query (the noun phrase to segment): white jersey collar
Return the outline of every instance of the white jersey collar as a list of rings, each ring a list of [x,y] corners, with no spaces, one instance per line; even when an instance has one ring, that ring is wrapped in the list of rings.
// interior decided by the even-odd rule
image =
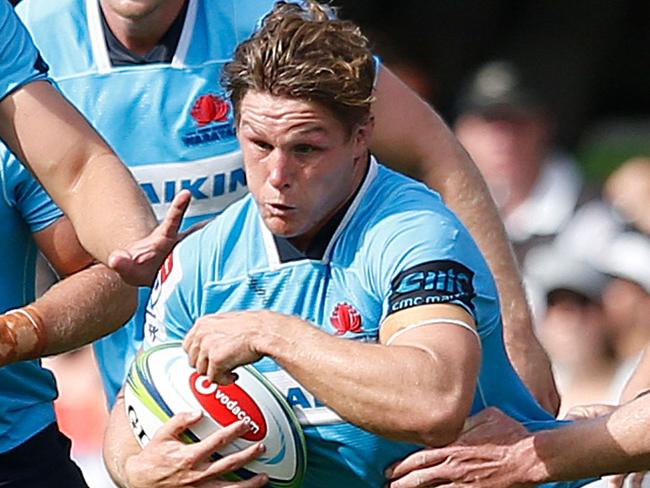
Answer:
[[[357,211],[370,186],[376,177],[378,172],[378,164],[374,156],[371,156],[368,171],[360,188],[330,240],[323,255],[321,262],[327,263],[330,261],[333,248],[337,240]],[[268,263],[271,269],[276,269],[282,266],[294,264],[301,261],[293,261],[286,263],[281,262],[277,247],[272,234],[263,221],[258,211],[258,221],[260,226],[267,257]]]

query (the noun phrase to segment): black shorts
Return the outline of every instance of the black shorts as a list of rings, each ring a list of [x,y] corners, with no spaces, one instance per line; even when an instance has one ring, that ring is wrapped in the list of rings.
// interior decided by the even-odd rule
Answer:
[[[88,488],[80,470],[70,458],[71,441],[59,431],[57,424],[53,423],[37,434],[22,444],[11,450],[0,454],[0,488]]]

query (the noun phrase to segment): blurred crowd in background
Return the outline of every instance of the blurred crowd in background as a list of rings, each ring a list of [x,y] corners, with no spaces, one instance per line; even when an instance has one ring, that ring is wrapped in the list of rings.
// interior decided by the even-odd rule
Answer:
[[[650,13],[650,2],[577,0],[573,2],[500,0],[422,1],[339,0],[342,16],[359,22],[372,40],[382,61],[439,110],[479,167],[500,210],[520,264],[534,314],[537,333],[552,359],[562,399],[561,415],[574,405],[593,403],[617,403],[623,386],[650,337],[650,89],[650,29],[646,28]],[[46,360],[57,376],[61,394],[57,404],[60,427],[74,440],[74,455],[84,469],[91,487],[112,486],[103,472],[99,455],[106,414],[101,385],[89,347],[66,355]]]

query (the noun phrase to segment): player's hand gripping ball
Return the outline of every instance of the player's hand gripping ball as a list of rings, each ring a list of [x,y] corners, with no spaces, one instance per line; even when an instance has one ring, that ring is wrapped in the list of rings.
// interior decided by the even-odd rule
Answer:
[[[216,430],[241,420],[248,424],[249,431],[239,439],[213,454],[213,459],[239,451],[257,442],[262,442],[266,448],[264,455],[233,473],[233,479],[247,479],[259,473],[267,473],[270,486],[288,488],[301,486],[306,466],[306,448],[302,430],[291,408],[275,387],[251,366],[244,366],[236,369],[237,381],[231,385],[219,386],[200,375],[188,365],[188,359],[179,342],[172,342],[154,347],[140,354],[133,363],[128,375],[124,393],[126,410],[135,435],[141,445],[145,446],[162,424],[179,412],[203,411],[203,419],[183,434],[183,441],[190,443],[198,442]]]

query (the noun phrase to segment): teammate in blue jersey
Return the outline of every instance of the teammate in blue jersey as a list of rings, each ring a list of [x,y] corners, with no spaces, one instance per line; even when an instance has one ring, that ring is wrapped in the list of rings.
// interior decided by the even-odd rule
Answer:
[[[150,234],[155,224],[151,210],[128,171],[106,144],[79,114],[47,80],[47,67],[7,0],[0,0],[0,138],[35,173],[72,221],[84,246],[103,262],[112,261],[113,266],[130,281],[136,283],[151,283],[156,270],[177,239],[175,235],[166,235],[161,228]],[[182,207],[184,199],[175,201],[174,206]],[[112,212],[104,211],[111,206]]]
[[[114,330],[125,322],[135,309],[136,290],[126,286],[118,276],[103,265],[93,265],[92,260],[78,242],[72,226],[25,167],[5,153],[0,158],[0,232],[3,237],[0,243],[0,405],[0,486],[9,488],[78,487],[86,486],[79,470],[69,458],[70,442],[56,427],[53,401],[56,397],[56,385],[52,375],[36,358],[78,346]],[[35,259],[39,248],[62,276],[71,275],[34,303]]]
[[[96,127],[129,166],[160,217],[180,188],[187,188],[193,196],[186,225],[212,217],[247,192],[239,146],[234,133],[232,108],[228,103],[219,82],[224,63],[230,59],[237,44],[248,38],[263,15],[271,8],[275,0],[143,0],[135,3],[112,0],[29,0],[16,8],[52,68],[52,75],[64,93]],[[558,405],[547,360],[533,335],[521,286],[500,221],[477,170],[437,115],[384,67],[380,67],[377,79],[377,95],[373,108],[377,121],[371,148],[382,160],[417,169],[427,183],[441,191],[448,203],[467,219],[499,277],[508,308],[507,342],[520,372],[550,410]],[[142,324],[148,291],[141,291],[141,309],[128,326],[94,345],[108,397],[111,404],[123,381],[127,367],[142,338]]]
[[[192,366],[221,384],[233,382],[232,368],[250,362],[285,394],[298,413],[308,443],[308,466],[304,487],[379,487],[385,484],[385,468],[423,445],[440,446],[456,439],[468,414],[496,404],[534,429],[560,424],[534,400],[512,368],[505,354],[497,289],[485,261],[465,228],[427,187],[380,166],[367,152],[374,122],[370,112],[374,75],[373,61],[366,40],[352,23],[331,19],[326,8],[310,1],[304,6],[279,3],[254,37],[240,45],[232,62],[225,67],[225,82],[230,92],[251,195],[230,206],[207,227],[178,244],[159,275],[147,309],[145,346],[183,338]],[[163,468],[174,480],[209,468],[204,459],[177,454],[193,446],[168,447],[174,440],[166,430],[141,450],[130,430],[121,397],[112,412],[105,448],[109,469],[120,486],[161,486],[155,472]]]

